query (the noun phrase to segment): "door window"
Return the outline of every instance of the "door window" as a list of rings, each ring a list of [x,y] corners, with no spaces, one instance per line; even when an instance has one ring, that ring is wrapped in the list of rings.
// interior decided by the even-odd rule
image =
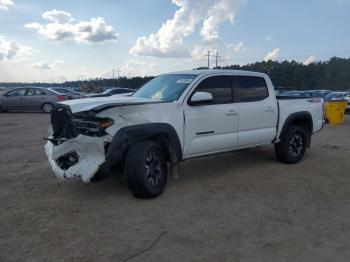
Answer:
[[[231,81],[229,76],[215,76],[204,79],[199,85],[198,85],[193,94],[196,92],[207,92],[211,94],[212,94],[213,99],[212,104],[221,104],[232,103],[232,90]]]
[[[40,89],[33,89],[36,95],[41,95],[39,96],[46,95],[45,91],[44,91]]]
[[[22,89],[17,89],[9,92],[6,94],[10,97],[23,96],[26,94],[26,89],[24,88],[20,88]]]
[[[260,77],[250,76],[238,76],[238,89],[241,103],[242,102],[247,102],[260,101],[268,97],[269,96],[267,86],[264,78]]]
[[[33,96],[37,95],[35,89],[29,88],[27,94],[27,96]]]

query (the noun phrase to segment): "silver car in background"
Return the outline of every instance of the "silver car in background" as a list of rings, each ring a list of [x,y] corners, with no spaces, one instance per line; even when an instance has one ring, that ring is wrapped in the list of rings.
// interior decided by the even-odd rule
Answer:
[[[75,91],[71,90],[67,88],[48,88],[48,90],[52,90],[58,92],[67,96],[69,100],[70,99],[77,99],[84,98],[84,96],[82,94]]]
[[[51,112],[55,107],[56,102],[67,100],[67,96],[53,90],[48,90],[44,88],[32,87],[26,87],[20,88],[13,89],[1,95],[0,96],[0,111],[15,110],[40,110],[46,113]]]

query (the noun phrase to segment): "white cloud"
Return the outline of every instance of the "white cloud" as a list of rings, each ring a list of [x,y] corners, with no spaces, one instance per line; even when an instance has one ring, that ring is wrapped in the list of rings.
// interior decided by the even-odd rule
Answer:
[[[9,8],[9,7],[13,5],[13,1],[11,0],[0,0],[0,9],[3,10],[7,11]]]
[[[66,23],[70,22],[74,20],[71,15],[67,12],[63,11],[59,11],[55,9],[54,10],[48,11],[43,13],[42,16],[43,18],[52,22],[59,23]]]
[[[46,37],[51,40],[63,41],[88,42],[101,42],[117,40],[118,34],[114,32],[114,30],[112,26],[106,24],[106,23],[102,17],[92,18],[88,21],[76,22],[73,17],[68,13],[63,11],[54,10],[46,12],[42,14],[43,19],[50,21],[47,24],[33,23],[26,24],[25,27],[37,30],[38,33]]]
[[[316,62],[317,61],[317,57],[315,56],[311,56],[307,58],[303,63],[304,65],[308,65]]]
[[[244,50],[245,49],[244,46],[243,42],[239,42],[238,44],[232,44],[234,43],[226,44],[226,49],[230,52],[240,52]]]
[[[65,61],[55,60],[54,61],[50,63],[51,62],[42,61],[32,64],[32,67],[37,70],[54,70],[57,66],[57,65],[65,63],[63,62]]]
[[[138,38],[134,46],[130,49],[130,53],[134,55],[162,57],[187,57],[191,54],[186,47],[184,43],[184,39],[195,32],[198,25],[200,25],[200,29],[199,33],[204,41],[212,41],[219,38],[218,27],[220,23],[228,20],[232,23],[234,23],[234,19],[238,9],[245,0],[172,0],[173,3],[179,7],[172,19],[166,21],[156,33],[152,33],[148,37],[144,36]]]
[[[207,60],[206,54],[207,56],[208,52],[209,50],[211,56],[215,55],[218,50],[218,44],[215,43],[210,45],[205,43],[203,43],[201,44],[195,45],[190,51],[191,59],[195,61],[202,61]]]
[[[17,54],[18,53],[20,48],[16,42],[12,41],[6,41],[4,37],[2,36],[0,36],[0,62],[6,60],[10,60],[14,58]]]
[[[133,59],[126,59],[121,67],[121,76],[126,76],[130,77],[137,76],[142,76],[155,75],[156,73],[156,69],[159,67],[152,61],[141,60]]]
[[[204,6],[202,8],[207,11],[207,17],[204,21],[200,33],[204,41],[210,41],[219,38],[218,28],[219,24],[227,20],[234,24],[234,20],[239,6],[245,1],[223,0],[217,0],[213,2],[212,1],[212,5],[208,7]]]
[[[270,60],[275,61],[277,60],[279,56],[280,50],[281,49],[277,48],[272,51],[268,53],[267,54],[264,59],[265,61],[269,61]]]
[[[34,69],[41,70],[52,70],[51,66],[47,63],[43,61],[42,61],[32,64],[32,66]]]

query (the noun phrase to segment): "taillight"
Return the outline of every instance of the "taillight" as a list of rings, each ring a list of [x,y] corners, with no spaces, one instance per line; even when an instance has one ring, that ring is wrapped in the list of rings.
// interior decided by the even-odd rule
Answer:
[[[63,101],[61,100],[66,100],[67,98],[67,97],[63,95],[59,95],[58,94],[57,99]]]

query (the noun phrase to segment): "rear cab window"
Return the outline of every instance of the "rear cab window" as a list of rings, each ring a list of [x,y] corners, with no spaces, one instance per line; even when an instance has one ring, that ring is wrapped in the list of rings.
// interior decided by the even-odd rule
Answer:
[[[263,100],[269,96],[269,94],[266,82],[264,78],[263,77],[255,76],[236,76],[236,81],[239,97],[240,102],[250,102],[259,101]]]

